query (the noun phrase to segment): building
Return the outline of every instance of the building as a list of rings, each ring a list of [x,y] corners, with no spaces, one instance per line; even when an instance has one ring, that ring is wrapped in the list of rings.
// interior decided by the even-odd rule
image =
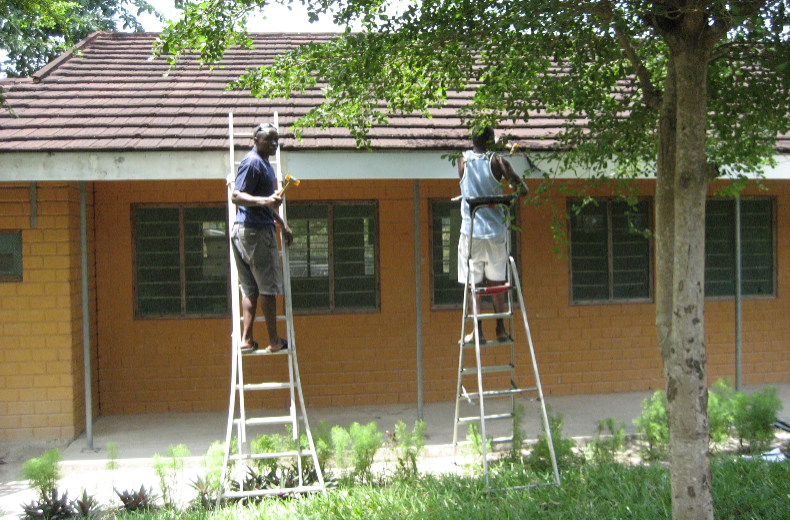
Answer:
[[[306,41],[328,39],[331,35],[257,35],[255,50],[229,50],[222,68],[202,69],[186,61],[170,72],[164,60],[148,60],[156,34],[96,33],[29,79],[2,81],[16,116],[0,113],[0,440],[73,438],[86,428],[85,402],[91,402],[92,417],[101,415],[222,410],[227,406],[230,366],[230,319],[225,241],[225,178],[229,171],[228,114],[232,111],[236,128],[249,128],[277,113],[283,129],[317,103],[318,91],[284,100],[267,100],[224,89],[245,67],[271,62],[273,55]],[[307,131],[301,143],[285,132],[281,141],[283,170],[303,181],[288,193],[288,219],[299,239],[292,253],[296,332],[307,407],[428,402],[454,399],[461,314],[461,289],[453,274],[457,210],[450,199],[459,194],[457,171],[441,154],[468,146],[467,134],[454,110],[472,94],[462,91],[429,118],[401,117],[371,131],[371,151],[360,150],[344,129]],[[652,239],[624,232],[628,219],[607,186],[591,191],[602,203],[567,221],[568,194],[551,189],[540,204],[518,207],[518,254],[525,299],[545,393],[582,394],[662,389],[663,371],[654,328]],[[790,140],[786,135],[777,146],[780,164],[763,183],[767,192],[754,185],[743,194],[742,228],[744,239],[743,371],[745,384],[790,381],[790,321],[783,318],[790,298]],[[734,207],[731,200],[710,200],[707,306],[705,310],[710,381],[734,374]],[[528,123],[502,128],[535,154],[552,145],[550,134],[563,123],[557,116],[536,114]],[[651,226],[653,180],[633,181],[642,201],[631,219]],[[566,242],[556,240],[553,232],[558,222],[567,226]],[[528,371],[528,353],[523,342],[518,366]],[[239,143],[236,152],[242,154],[250,144]]]

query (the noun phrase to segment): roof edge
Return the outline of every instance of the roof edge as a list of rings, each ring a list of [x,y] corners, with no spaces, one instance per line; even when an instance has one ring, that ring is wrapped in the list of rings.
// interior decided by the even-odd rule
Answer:
[[[39,82],[47,76],[62,63],[71,57],[74,53],[76,51],[80,49],[94,39],[98,35],[102,33],[102,31],[94,31],[70,49],[66,51],[62,54],[37,71],[31,76],[34,82]]]

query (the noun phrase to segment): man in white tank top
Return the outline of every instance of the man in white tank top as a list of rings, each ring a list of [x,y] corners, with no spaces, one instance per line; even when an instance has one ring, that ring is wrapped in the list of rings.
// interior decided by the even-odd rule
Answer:
[[[468,204],[465,199],[479,197],[502,195],[502,182],[503,176],[518,193],[520,185],[522,195],[527,195],[528,189],[522,178],[517,175],[509,161],[489,151],[495,137],[493,128],[489,126],[474,128],[472,132],[473,149],[465,151],[458,163],[462,200],[461,206],[462,218],[461,234],[458,249],[458,283],[466,283],[471,227],[471,218]],[[485,280],[488,285],[501,285],[505,282],[508,257],[506,243],[507,223],[503,221],[505,217],[503,209],[484,207],[476,211],[471,257],[472,261],[472,273],[475,284],[479,286]],[[504,293],[492,295],[494,313],[504,312]],[[498,340],[508,340],[509,335],[504,326],[504,320],[498,319],[496,325],[496,336]],[[482,322],[478,321],[480,341],[485,342],[482,326]],[[463,340],[468,343],[475,340],[472,333]],[[477,305],[480,310],[482,296],[477,295]]]

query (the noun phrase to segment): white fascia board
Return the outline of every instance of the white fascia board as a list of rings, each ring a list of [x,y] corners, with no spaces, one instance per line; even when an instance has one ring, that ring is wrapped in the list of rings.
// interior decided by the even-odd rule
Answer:
[[[0,181],[11,182],[40,181],[89,181],[223,179],[228,176],[229,162],[227,152],[213,151],[198,152],[176,151],[146,152],[61,152],[3,153],[0,157]],[[283,172],[299,179],[332,180],[355,179],[458,179],[457,168],[439,152],[316,152],[282,152]],[[790,179],[790,155],[775,156],[777,166],[765,169],[765,179]],[[528,166],[524,156],[513,156],[509,158],[518,174],[524,173]],[[552,172],[556,165],[540,160],[540,156],[533,156],[536,165],[544,171]],[[589,172],[557,174],[556,178],[588,178]],[[238,151],[235,159],[239,161],[245,152]],[[541,173],[532,171],[530,177],[539,177]]]
[[[5,153],[0,156],[0,181],[88,181],[218,179],[226,177],[228,168],[227,152],[166,152],[63,152]]]
[[[442,158],[443,152],[361,152],[283,152],[283,171],[299,179],[322,180],[357,179],[458,179],[457,167],[446,158]],[[522,156],[515,156],[510,158],[517,172],[523,172],[527,167],[527,160]]]

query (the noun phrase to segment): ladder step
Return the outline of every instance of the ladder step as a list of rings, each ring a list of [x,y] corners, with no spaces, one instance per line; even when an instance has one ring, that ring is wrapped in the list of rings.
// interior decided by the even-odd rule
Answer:
[[[499,414],[483,416],[486,421],[495,420],[511,419],[514,415],[511,413],[504,414]],[[480,421],[480,416],[462,417],[458,419],[458,423],[471,423]]]
[[[499,444],[507,442],[512,442],[514,437],[510,436],[509,437],[505,437],[491,438],[490,441],[493,444]],[[476,442],[474,441],[464,440],[462,441],[458,441],[456,444],[460,446],[470,445]]]
[[[267,382],[269,383],[247,384],[243,385],[244,391],[274,390],[283,389],[290,389],[291,387],[290,383],[278,382]],[[239,385],[236,385],[237,389]]]
[[[261,316],[256,316],[254,320],[254,322],[265,322],[265,317]],[[284,315],[277,315],[276,317],[276,321],[286,321],[286,316]],[[239,318],[239,322],[243,322],[243,318],[241,315]]]
[[[514,366],[510,364],[504,365],[482,367],[480,370],[481,373],[491,373],[509,371],[514,369]],[[470,368],[466,368],[461,371],[462,375],[470,375],[477,374],[479,370],[475,367]]]
[[[266,348],[260,348],[253,352],[243,353],[243,357],[254,356],[265,356],[286,355],[291,352],[290,345],[288,349],[283,349],[273,352],[269,352],[264,349]]]
[[[510,338],[506,340],[488,340],[480,343],[481,347],[506,346],[511,345],[515,342]],[[474,348],[475,344],[474,340],[470,342],[466,342],[463,344],[464,348]]]
[[[512,289],[511,283],[506,283],[502,285],[481,287],[475,289],[475,293],[483,295],[500,294],[508,291]]]
[[[300,456],[298,451],[287,451],[285,452],[275,452],[255,454],[230,455],[230,460],[261,460],[277,458],[294,457]],[[312,456],[312,450],[306,449],[301,452],[301,456]]]
[[[513,389],[501,390],[483,391],[483,398],[489,397],[508,396],[525,392],[533,392],[537,391],[537,388],[517,388]],[[474,393],[470,393],[462,394],[459,397],[470,399],[475,399],[479,397],[479,391]]]
[[[290,488],[280,488],[249,491],[229,491],[221,493],[223,498],[238,498],[262,496],[282,495],[289,494],[315,492],[320,492],[324,491],[324,487],[317,484],[312,486],[301,486]]]
[[[267,417],[251,418],[246,420],[245,425],[260,425],[283,424],[289,424],[293,421],[291,416],[274,416],[272,417]],[[239,419],[234,419],[233,423],[237,425],[242,421]]]
[[[510,312],[504,312],[502,313],[478,313],[477,318],[479,320],[501,319],[505,319],[510,317],[514,313]],[[473,321],[474,317],[471,313],[464,317],[468,321]]]

